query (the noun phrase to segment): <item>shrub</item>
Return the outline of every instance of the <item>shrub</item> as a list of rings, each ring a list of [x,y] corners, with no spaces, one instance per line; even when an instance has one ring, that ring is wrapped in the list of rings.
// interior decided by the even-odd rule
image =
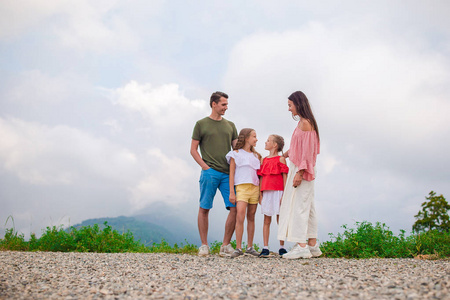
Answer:
[[[157,243],[153,243],[152,246],[148,247],[146,251],[144,252],[157,253],[181,253],[192,254],[196,254],[198,250],[197,246],[193,244],[189,244],[185,239],[186,245],[185,244],[184,246],[182,242],[179,247],[177,243],[175,243],[172,248],[169,243],[168,243],[163,239],[159,244]]]
[[[29,250],[28,243],[24,240],[24,236],[23,234],[19,234],[12,228],[8,229],[6,229],[4,239],[0,239],[0,250],[10,250],[21,251],[25,251]]]
[[[75,245],[75,251],[86,252],[116,253],[119,252],[137,252],[142,246],[140,241],[135,241],[132,233],[128,230],[126,233],[120,234],[117,230],[113,230],[105,221],[104,223],[105,227],[101,231],[98,224],[92,226],[86,226],[82,227],[78,230],[72,226],[70,233],[73,237]]]
[[[400,258],[413,257],[423,254],[439,258],[450,257],[450,233],[445,231],[430,230],[423,233],[406,236],[404,230],[397,236],[384,224],[378,222],[374,225],[369,222],[356,222],[356,228],[350,228],[346,225],[341,226],[345,231],[336,235],[330,234],[331,240],[320,244],[325,257],[368,258],[378,257],[383,258]],[[4,239],[0,239],[0,250],[35,251],[57,251],[66,252],[70,251],[89,252],[104,252],[108,253],[125,252],[164,253],[177,253],[196,254],[198,250],[197,246],[187,242],[171,246],[164,239],[159,243],[154,243],[148,247],[139,242],[135,241],[131,232],[121,234],[106,223],[102,231],[98,224],[91,226],[84,226],[79,229],[72,227],[67,231],[60,227],[47,227],[39,239],[32,233],[29,241],[24,241],[24,234],[19,234],[12,228],[6,230]],[[219,253],[222,242],[214,241],[210,246],[211,253],[215,254]],[[231,241],[232,246],[236,248],[236,241]],[[258,245],[254,244],[255,251],[259,251]],[[243,243],[243,249],[247,244]]]
[[[31,250],[47,251],[58,252],[64,252],[75,251],[76,249],[74,242],[73,236],[68,233],[61,227],[58,228],[55,226],[52,227],[47,227],[43,233],[40,239],[34,241],[33,246]]]
[[[401,230],[400,236],[395,236],[384,223],[382,224],[378,222],[374,225],[369,222],[366,221],[362,222],[356,222],[356,228],[349,228],[343,224],[344,232],[336,235],[330,234],[331,241],[327,241],[320,245],[325,257],[367,258],[373,258],[377,257],[384,258],[399,258],[414,257],[420,254],[434,254],[440,257],[445,257],[450,256],[450,234],[447,232],[441,232],[436,230],[432,230],[425,233],[405,237],[405,231]]]

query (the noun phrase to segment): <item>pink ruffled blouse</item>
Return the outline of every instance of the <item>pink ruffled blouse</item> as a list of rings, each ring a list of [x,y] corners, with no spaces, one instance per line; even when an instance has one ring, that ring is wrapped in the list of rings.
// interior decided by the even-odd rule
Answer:
[[[314,166],[316,165],[316,158],[320,151],[320,143],[316,131],[302,131],[299,126],[301,123],[296,127],[292,136],[289,152],[289,157],[290,161],[294,163],[298,168],[298,170],[305,170],[303,174],[303,179],[309,181],[315,180]]]

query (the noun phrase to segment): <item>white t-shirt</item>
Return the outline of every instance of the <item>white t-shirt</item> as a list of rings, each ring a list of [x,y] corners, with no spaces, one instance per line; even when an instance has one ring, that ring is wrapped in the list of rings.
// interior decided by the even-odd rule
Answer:
[[[260,169],[260,161],[254,153],[246,151],[240,148],[237,152],[233,150],[229,152],[226,156],[227,162],[230,163],[230,159],[234,158],[236,165],[234,183],[236,185],[247,183],[253,184],[254,185],[259,186],[259,179],[257,175],[257,170]]]

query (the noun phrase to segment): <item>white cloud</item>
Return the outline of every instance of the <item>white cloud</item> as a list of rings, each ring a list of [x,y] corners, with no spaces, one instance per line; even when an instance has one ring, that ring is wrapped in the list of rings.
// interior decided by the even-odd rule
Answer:
[[[108,119],[103,122],[103,124],[106,126],[110,128],[110,133],[114,135],[119,133],[123,132],[123,129],[118,120],[112,119]]]
[[[39,70],[28,70],[20,73],[12,82],[12,84],[5,96],[10,101],[19,102],[30,105],[42,105],[46,103],[50,104],[59,102],[63,99],[70,95],[70,90],[69,85],[75,81],[67,76],[62,76],[52,77],[43,73]]]
[[[131,81],[123,87],[110,91],[113,103],[120,105],[130,111],[140,113],[151,122],[151,124],[156,126],[175,127],[185,124],[187,120],[192,120],[198,117],[206,115],[209,111],[209,107],[206,101],[202,100],[191,100],[185,97],[177,84],[167,84],[157,87],[153,87],[150,83],[140,84],[135,81]]]
[[[134,153],[104,139],[95,137],[78,129],[68,127],[63,125],[51,127],[12,118],[4,119],[0,118],[0,134],[2,138],[0,142],[0,163],[3,168],[25,182],[36,185],[85,184],[92,178],[96,178],[124,184],[129,181],[131,177],[137,178],[137,159]]]
[[[335,168],[339,166],[340,162],[340,161],[329,152],[327,152],[324,148],[322,144],[321,146],[321,152],[320,159],[322,162],[323,169],[325,173],[323,174],[331,174]]]
[[[58,1],[50,0],[42,2],[17,0],[19,1],[0,2],[0,38],[11,40],[26,32],[44,28],[48,33],[57,37],[60,45],[81,51],[93,51],[97,53],[109,53],[124,50],[136,50],[139,46],[139,40],[124,18],[117,13],[125,3],[118,1]]]
[[[56,32],[64,46],[77,49],[82,51],[87,50],[91,50],[100,53],[104,53],[117,52],[117,50],[136,50],[139,45],[139,39],[125,21],[120,17],[113,14],[113,16],[107,16],[115,9],[117,9],[117,1],[103,1],[99,3],[87,1],[83,2],[76,1],[74,8],[76,9],[71,9],[66,12],[68,16],[65,26],[55,29]]]
[[[158,148],[153,148],[148,151],[148,159],[151,163],[148,167],[148,175],[135,186],[131,188],[133,196],[131,202],[135,210],[143,208],[156,200],[162,201],[169,204],[178,204],[187,201],[193,192],[197,192],[197,187],[196,183],[198,179],[192,175],[200,171],[194,169],[186,163],[184,159],[177,157],[170,157],[165,154]]]
[[[64,6],[62,1],[55,0],[39,1],[41,2],[22,0],[15,1],[0,1],[0,38],[12,38],[37,25],[44,19],[54,14]]]

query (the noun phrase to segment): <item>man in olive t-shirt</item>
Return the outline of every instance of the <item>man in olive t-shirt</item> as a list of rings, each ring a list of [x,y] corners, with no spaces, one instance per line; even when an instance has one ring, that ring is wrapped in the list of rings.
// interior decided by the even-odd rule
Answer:
[[[200,179],[200,204],[198,216],[198,227],[202,245],[199,249],[199,255],[209,255],[209,248],[207,239],[209,220],[209,211],[213,205],[213,200],[217,190],[219,189],[229,212],[225,227],[224,239],[220,251],[219,255],[224,256],[229,256],[234,250],[230,244],[231,238],[233,234],[236,220],[236,206],[229,201],[229,165],[226,160],[225,156],[232,148],[236,143],[238,136],[235,124],[222,117],[225,113],[228,107],[228,95],[221,92],[216,92],[211,95],[210,104],[212,110],[210,116],[200,120],[196,124],[193,130],[191,148],[190,152],[194,159],[202,169]],[[200,145],[201,156],[197,150]]]

